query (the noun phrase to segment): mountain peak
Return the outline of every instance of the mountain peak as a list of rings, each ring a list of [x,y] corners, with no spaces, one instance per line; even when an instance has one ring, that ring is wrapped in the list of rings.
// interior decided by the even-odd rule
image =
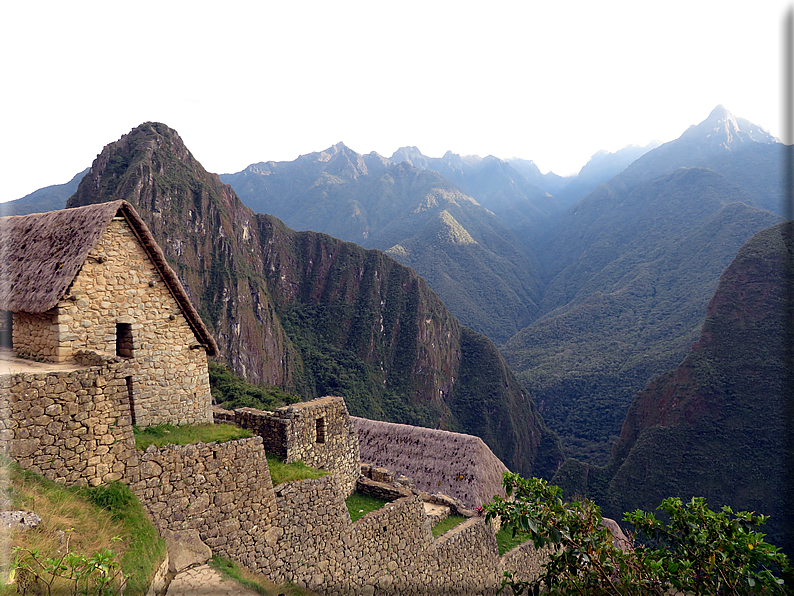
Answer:
[[[745,119],[736,116],[721,105],[717,105],[705,120],[696,125],[690,126],[680,138],[692,140],[708,145],[730,150],[748,142],[777,143],[777,139],[762,128]]]
[[[707,121],[716,120],[720,120],[724,119],[729,118],[735,119],[734,115],[728,110],[720,104],[713,109],[706,120]]]

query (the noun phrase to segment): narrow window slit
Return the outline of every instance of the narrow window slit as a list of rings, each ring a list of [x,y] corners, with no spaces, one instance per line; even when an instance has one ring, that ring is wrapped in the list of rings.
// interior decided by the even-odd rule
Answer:
[[[133,377],[129,376],[125,378],[131,417],[132,426],[136,425],[136,417],[134,400],[133,389],[133,383],[132,378]]]

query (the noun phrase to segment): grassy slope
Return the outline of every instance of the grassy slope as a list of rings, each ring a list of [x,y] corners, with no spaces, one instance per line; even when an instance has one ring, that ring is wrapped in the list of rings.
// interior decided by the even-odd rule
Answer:
[[[125,486],[116,484],[89,489],[69,489],[20,468],[13,462],[2,460],[3,490],[9,496],[13,507],[36,513],[42,517],[42,523],[34,529],[24,532],[16,531],[11,534],[11,545],[29,549],[38,549],[44,557],[58,557],[65,552],[67,537],[69,550],[89,556],[107,546],[119,553],[123,571],[128,577],[127,594],[142,594],[148,586],[157,567],[165,556],[165,546],[137,500]],[[0,594],[16,594],[16,585],[0,589]],[[116,535],[122,538],[121,542],[111,541]]]

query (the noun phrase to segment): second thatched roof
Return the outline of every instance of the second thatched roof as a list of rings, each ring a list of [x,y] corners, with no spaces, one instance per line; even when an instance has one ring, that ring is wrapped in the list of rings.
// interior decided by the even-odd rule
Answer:
[[[458,433],[366,419],[351,417],[358,434],[362,463],[372,464],[412,478],[419,489],[429,493],[441,493],[459,500],[470,508],[480,506],[497,494],[504,496],[501,477],[508,469],[479,437]]]

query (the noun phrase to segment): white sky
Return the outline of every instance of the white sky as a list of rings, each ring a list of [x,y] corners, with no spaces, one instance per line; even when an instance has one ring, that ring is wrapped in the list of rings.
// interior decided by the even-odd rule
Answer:
[[[103,147],[147,120],[160,121],[177,130],[195,157],[212,173],[238,172],[254,162],[291,160],[341,141],[359,153],[374,151],[388,157],[400,146],[415,145],[427,156],[440,156],[448,149],[456,153],[531,158],[542,170],[573,174],[598,150],[676,139],[689,125],[701,122],[718,103],[780,137],[780,50],[783,13],[788,1],[667,0],[653,3],[638,1],[412,1],[168,1],[12,1],[3,3],[0,13],[3,127],[0,154],[4,178],[0,201],[15,200],[41,187],[63,183],[90,164]]]

